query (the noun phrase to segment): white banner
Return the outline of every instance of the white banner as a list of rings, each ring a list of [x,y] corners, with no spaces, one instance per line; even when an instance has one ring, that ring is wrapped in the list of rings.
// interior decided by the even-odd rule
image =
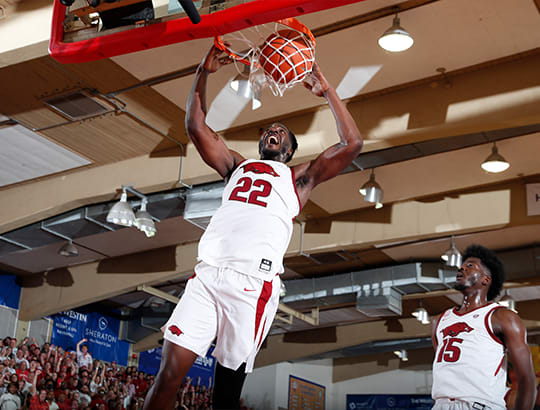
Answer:
[[[535,184],[526,184],[527,206],[527,216],[540,215],[540,182]]]

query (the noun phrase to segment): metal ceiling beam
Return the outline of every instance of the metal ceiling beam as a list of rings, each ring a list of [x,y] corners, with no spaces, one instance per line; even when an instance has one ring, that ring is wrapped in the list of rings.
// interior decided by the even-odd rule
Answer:
[[[141,291],[160,298],[168,301],[174,304],[178,304],[179,298],[173,295],[167,293],[151,286],[143,285],[141,285],[137,287],[137,291]]]
[[[312,309],[311,317],[293,309],[282,303],[278,304],[278,311],[282,312],[289,315],[289,319],[296,318],[305,322],[313,326],[319,326],[319,307]],[[292,320],[288,321],[287,319],[286,323],[292,323]]]
[[[312,309],[312,313],[311,316],[306,315],[289,307],[284,304],[280,303],[277,309],[289,316],[289,320],[286,320],[288,323],[293,317],[306,322],[313,326],[317,326],[319,323],[319,312],[318,308]],[[175,304],[178,303],[179,299],[178,297],[169,294],[151,286],[141,285],[137,287],[137,291],[141,291],[160,298],[168,301]]]

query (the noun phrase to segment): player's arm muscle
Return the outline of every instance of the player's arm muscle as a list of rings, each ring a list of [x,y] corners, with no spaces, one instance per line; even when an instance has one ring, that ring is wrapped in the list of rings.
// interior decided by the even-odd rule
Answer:
[[[518,392],[514,410],[529,410],[533,408],[536,392],[535,380],[536,380],[530,352],[529,348],[526,342],[526,330],[517,314],[507,309],[499,308],[492,314],[492,325],[496,334],[502,335],[512,363],[514,368],[518,383]]]
[[[222,52],[212,47],[196,72],[196,77],[187,103],[186,116],[186,130],[188,135],[200,154],[203,160],[223,177],[228,176],[238,163],[244,160],[239,153],[228,149],[224,142],[206,123],[206,86],[208,74],[217,70],[224,63],[219,61],[219,54]]]
[[[309,194],[314,187],[323,182],[336,176],[352,162],[360,152],[364,144],[357,126],[352,116],[345,105],[338,96],[336,91],[327,81],[320,71],[319,67],[315,63],[313,71],[314,84],[311,86],[307,86],[314,94],[325,97],[336,121],[337,131],[340,138],[340,142],[323,151],[316,159],[308,163],[295,167],[295,171],[297,182],[298,193],[303,204],[307,201]]]

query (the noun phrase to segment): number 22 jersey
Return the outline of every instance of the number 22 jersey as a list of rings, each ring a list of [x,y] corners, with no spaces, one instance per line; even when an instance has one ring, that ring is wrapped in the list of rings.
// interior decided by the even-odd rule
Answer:
[[[212,218],[199,243],[198,258],[212,266],[230,268],[248,275],[255,276],[267,281],[272,279],[276,274],[283,272],[283,257],[289,244],[293,229],[293,220],[300,211],[300,204],[296,189],[294,170],[283,163],[269,160],[246,160],[239,164],[232,174],[223,191],[222,203]]]
[[[441,315],[436,327],[437,349],[433,365],[433,378],[432,395],[433,399],[453,398],[482,403],[494,408],[506,408],[504,397],[506,392],[506,370],[505,349],[503,343],[494,333],[491,326],[491,318],[494,311],[502,307],[495,303],[490,303],[484,306],[463,314],[458,313],[457,308],[448,310]]]

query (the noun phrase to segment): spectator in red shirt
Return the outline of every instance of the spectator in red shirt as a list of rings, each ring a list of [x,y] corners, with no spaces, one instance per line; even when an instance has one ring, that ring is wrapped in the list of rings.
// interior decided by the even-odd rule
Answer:
[[[107,402],[105,399],[105,390],[100,388],[98,391],[98,395],[94,398],[90,404],[90,408],[93,409],[99,409],[101,405],[104,405],[106,410],[108,410],[108,407]]]
[[[28,381],[29,375],[29,371],[27,367],[26,361],[21,361],[19,364],[18,368],[15,369],[17,375],[20,380],[23,380]]]
[[[144,380],[145,375],[143,372],[139,372],[138,375],[138,379],[134,380],[133,383],[135,385],[136,393],[138,397],[143,397],[145,396],[149,386],[145,379]]]
[[[58,395],[57,404],[59,408],[59,410],[70,410],[71,408],[71,402],[67,401],[65,393],[64,394],[63,392]]]
[[[49,410],[49,405],[46,399],[47,397],[47,391],[43,389],[38,392],[37,394],[37,392],[33,394],[31,399],[30,402],[29,410]]]

